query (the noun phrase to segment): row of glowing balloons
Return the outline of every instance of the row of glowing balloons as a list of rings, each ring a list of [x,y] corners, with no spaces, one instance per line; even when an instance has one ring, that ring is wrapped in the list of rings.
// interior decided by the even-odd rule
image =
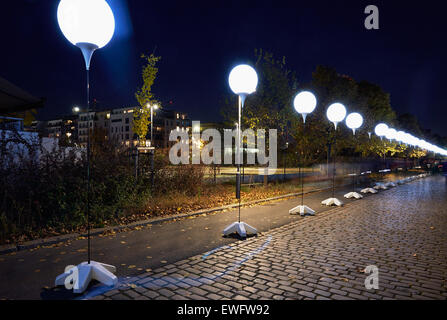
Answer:
[[[237,66],[230,71],[229,82],[230,87],[235,94],[245,97],[250,94],[256,91],[258,80],[257,73],[251,66],[243,64]],[[380,123],[375,128],[375,132],[377,136],[415,147],[419,147],[423,149],[447,156],[447,150],[442,149],[423,140],[417,138],[408,133],[390,128],[385,123]],[[340,103],[333,103],[328,108],[326,113],[327,117],[334,125],[337,130],[337,124],[345,120],[348,128],[352,129],[354,134],[358,128],[362,126],[363,122],[363,118],[359,113],[355,112],[346,116],[347,111],[344,105]],[[295,96],[293,104],[296,111],[302,115],[304,123],[306,121],[306,117],[315,110],[317,104],[317,100],[314,94],[308,91],[302,91]]]
[[[441,148],[416,137],[415,137],[410,134],[403,131],[398,131],[393,128],[389,128],[385,123],[379,123],[375,128],[375,134],[382,138],[384,137],[390,141],[394,141],[415,147],[418,147],[422,149],[446,156],[447,156],[447,150]]]
[[[105,46],[111,39],[114,33],[115,23],[113,12],[105,0],[61,0],[59,4],[57,14],[60,27],[62,31],[69,41],[78,46],[83,43],[93,44],[98,48]],[[230,74],[229,81],[230,87],[235,93],[244,98],[256,90],[258,79],[256,71],[250,65],[239,65],[232,70]],[[375,133],[379,136],[405,144],[419,147],[443,155],[447,155],[447,151],[402,131],[397,131],[382,123],[376,126]],[[346,126],[352,129],[354,134],[356,129],[360,128],[363,123],[363,117],[358,113],[351,113],[346,117],[346,109],[344,105],[340,103],[335,103],[330,105],[327,111],[327,117],[335,126],[346,118]],[[297,112],[301,114],[305,123],[307,115],[314,111],[317,101],[314,95],[308,91],[302,91],[294,98],[294,106]]]
[[[229,76],[229,84],[232,91],[236,94],[245,98],[246,96],[255,92],[258,82],[258,77],[256,72],[250,65],[242,64],[233,68]],[[351,113],[346,117],[346,109],[344,105],[340,103],[332,103],[327,110],[327,116],[337,129],[337,124],[341,122],[346,118],[346,122],[347,126],[353,130],[354,134],[356,129],[360,128],[363,123],[363,117],[358,113]],[[296,95],[293,103],[296,111],[302,115],[304,123],[306,121],[306,117],[316,109],[317,102],[315,95],[308,91],[302,91]]]

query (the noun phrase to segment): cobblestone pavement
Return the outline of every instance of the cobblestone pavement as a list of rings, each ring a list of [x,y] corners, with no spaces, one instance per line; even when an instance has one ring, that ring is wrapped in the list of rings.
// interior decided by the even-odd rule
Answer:
[[[444,177],[436,176],[415,181],[380,193],[357,202],[296,221],[250,239],[219,248],[205,254],[192,257],[140,275],[120,284],[117,288],[95,296],[94,291],[90,292],[90,298],[97,299],[313,299],[447,299],[447,183]],[[366,289],[364,283],[367,276],[364,270],[369,264],[379,267],[379,290]]]

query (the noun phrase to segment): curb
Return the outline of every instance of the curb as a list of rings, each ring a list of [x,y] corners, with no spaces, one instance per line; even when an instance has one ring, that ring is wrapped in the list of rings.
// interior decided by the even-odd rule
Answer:
[[[178,219],[191,217],[214,212],[222,211],[228,209],[236,208],[240,205],[237,203],[228,205],[201,210],[183,214],[174,215],[163,218],[155,218],[133,222],[129,224],[93,229],[90,230],[90,235],[93,236],[101,234],[108,231],[118,231],[129,228],[133,228],[141,226],[145,226],[151,224],[157,224]],[[86,237],[88,233],[75,233],[40,239],[29,241],[22,244],[12,245],[0,245],[0,255],[45,246],[67,241],[81,237]],[[243,206],[250,205],[287,198],[300,196],[302,193],[292,193],[269,198],[250,201],[241,203],[241,207]],[[314,189],[303,193],[305,194],[309,194],[332,189],[332,187],[328,187],[326,188]]]

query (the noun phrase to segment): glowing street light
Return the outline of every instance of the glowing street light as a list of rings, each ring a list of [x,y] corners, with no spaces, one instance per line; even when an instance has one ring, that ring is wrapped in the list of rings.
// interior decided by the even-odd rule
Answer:
[[[303,120],[304,125],[306,120],[307,115],[311,113],[315,110],[317,103],[316,96],[315,98],[314,94],[308,91],[303,91],[298,93],[294,99],[293,104],[295,109],[298,113],[302,115]],[[298,206],[289,210],[289,213],[292,214],[298,213],[302,216],[306,214],[315,215],[315,211],[309,207],[304,204],[304,196],[303,177],[303,173],[301,169],[302,163],[299,167],[299,174],[301,181],[301,205]]]
[[[80,108],[78,106],[74,106],[72,110],[73,110],[74,113],[79,113],[80,112]]]
[[[339,103],[332,103],[328,108],[326,113],[328,120],[334,124],[334,150],[335,150],[336,142],[336,132],[338,123],[343,121],[346,116],[346,108],[343,104]],[[322,205],[333,206],[331,205],[341,206],[344,204],[335,197],[335,177],[336,173],[335,162],[335,151],[334,152],[333,159],[333,170],[332,193],[332,197],[322,201]]]
[[[353,112],[355,113],[350,113],[346,118],[346,124],[348,128],[352,129],[353,133],[354,137],[355,136],[356,130],[360,128],[362,126],[363,122],[363,118],[360,113]],[[349,199],[352,198],[359,199],[363,198],[363,196],[355,191],[356,179],[356,174],[354,171],[353,176],[353,189],[355,190],[344,195],[344,197]]]
[[[57,13],[57,18],[60,29],[68,41],[79,48],[82,52],[86,68],[87,82],[87,112],[90,112],[90,102],[89,91],[90,87],[89,78],[90,63],[94,51],[105,46],[110,41],[113,36],[115,28],[115,21],[113,13],[111,9],[105,0],[61,0],[58,6]],[[87,143],[87,217],[88,243],[88,261],[70,269],[57,277],[55,282],[56,286],[60,285],[64,285],[66,278],[73,273],[77,274],[73,287],[74,293],[83,293],[91,280],[96,280],[108,286],[112,286],[116,284],[118,280],[114,273],[117,269],[113,266],[97,262],[91,260],[90,231],[90,130],[87,130],[88,134]]]
[[[150,146],[153,147],[153,116],[154,110],[156,110],[160,107],[156,104],[150,105],[148,102],[147,106],[150,108],[151,114],[151,131]]]
[[[231,90],[239,97],[238,110],[238,119],[236,148],[237,146],[236,155],[237,168],[236,183],[236,197],[239,201],[239,210],[238,221],[225,228],[223,232],[224,235],[229,235],[235,233],[239,234],[240,237],[245,238],[248,233],[253,234],[257,234],[257,230],[244,222],[241,222],[240,216],[241,198],[240,194],[241,184],[241,132],[241,116],[246,97],[255,92],[258,82],[258,77],[256,71],[251,66],[244,64],[234,67],[231,71],[228,79]]]

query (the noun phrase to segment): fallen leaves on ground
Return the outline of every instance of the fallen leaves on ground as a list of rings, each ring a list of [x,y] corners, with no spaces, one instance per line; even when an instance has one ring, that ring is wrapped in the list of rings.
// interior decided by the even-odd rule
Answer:
[[[159,217],[189,213],[201,210],[233,204],[236,202],[234,195],[234,186],[230,184],[219,184],[217,185],[207,185],[200,193],[194,196],[179,193],[173,194],[161,194],[149,199],[143,208],[129,208],[125,214],[126,215],[110,220],[101,221],[101,225],[97,226],[92,226],[92,228],[125,225],[138,221]],[[250,200],[251,201],[265,199],[287,194],[298,192],[296,180],[281,184],[273,183],[266,186],[262,185],[258,185],[251,187],[247,186],[243,186],[241,192],[242,202]],[[12,243],[19,244],[27,241],[66,234],[75,233],[85,234],[87,231],[86,226],[82,226],[70,228],[62,226],[58,228],[54,227],[42,227],[37,231],[13,236],[9,239],[2,241],[7,244]],[[144,228],[150,228],[151,224],[144,226],[136,226],[132,228],[126,228],[119,230],[106,230],[100,235],[101,237],[112,236],[125,231],[140,230]],[[77,240],[85,240],[86,236],[78,236]],[[196,217],[189,217],[190,220]],[[201,214],[205,216],[209,214]]]

